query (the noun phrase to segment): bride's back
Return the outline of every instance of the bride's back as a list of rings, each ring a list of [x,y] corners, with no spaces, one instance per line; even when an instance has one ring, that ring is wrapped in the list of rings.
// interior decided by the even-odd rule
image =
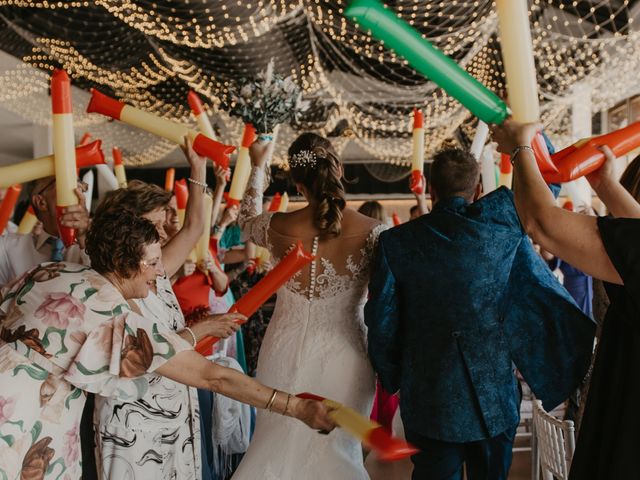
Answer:
[[[292,283],[292,288],[296,291],[312,297],[327,297],[339,293],[355,285],[366,283],[369,265],[378,233],[384,227],[375,220],[365,216],[350,208],[345,208],[342,212],[341,228],[339,235],[325,235],[315,224],[313,207],[307,207],[294,212],[283,214],[275,214],[271,219],[268,235],[269,247],[276,259],[282,258],[293,243],[299,240],[303,243],[305,250],[314,253],[316,258],[314,262],[303,268]]]

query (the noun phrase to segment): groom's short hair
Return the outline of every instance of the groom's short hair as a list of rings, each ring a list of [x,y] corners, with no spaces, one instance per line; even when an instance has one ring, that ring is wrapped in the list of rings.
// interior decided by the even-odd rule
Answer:
[[[432,188],[440,199],[456,196],[461,196],[465,198],[473,197],[476,188],[480,180],[480,171],[479,166],[474,156],[470,152],[460,149],[452,148],[443,150],[435,155],[430,170],[430,177]]]

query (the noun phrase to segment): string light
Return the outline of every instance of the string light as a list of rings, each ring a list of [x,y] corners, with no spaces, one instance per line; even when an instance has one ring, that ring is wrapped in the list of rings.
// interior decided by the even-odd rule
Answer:
[[[4,22],[33,47],[23,58],[26,65],[0,75],[0,104],[40,124],[49,123],[48,74],[54,67],[65,67],[78,85],[102,87],[135,106],[169,118],[193,124],[185,100],[188,89],[194,89],[209,102],[212,119],[222,141],[236,144],[242,132],[241,122],[222,111],[229,85],[262,69],[275,56],[277,71],[296,78],[313,107],[301,125],[281,128],[274,158],[276,163],[285,165],[286,149],[301,128],[328,134],[338,123],[346,120],[355,137],[335,139],[340,152],[352,141],[373,158],[404,166],[411,156],[410,113],[415,106],[423,110],[426,122],[426,155],[431,154],[459,130],[472,137],[475,121],[461,105],[412,69],[403,60],[342,15],[348,0],[263,0],[167,2],[139,0],[52,1],[0,0]],[[579,82],[592,87],[594,112],[606,109],[640,89],[635,80],[639,66],[640,33],[633,30],[633,12],[627,0],[613,4],[607,1],[575,2],[564,0],[533,0],[529,11],[538,76],[542,121],[558,146],[570,142],[572,86]],[[394,3],[393,10],[486,86],[499,93],[505,90],[494,3],[490,0],[423,1],[400,0]],[[82,112],[86,97],[77,103],[74,122],[109,143],[120,143],[129,163],[144,164],[158,160],[176,147],[167,142]],[[56,26],[75,21],[104,32],[104,39],[79,32],[73,36],[56,35]],[[43,32],[43,24],[52,26]]]

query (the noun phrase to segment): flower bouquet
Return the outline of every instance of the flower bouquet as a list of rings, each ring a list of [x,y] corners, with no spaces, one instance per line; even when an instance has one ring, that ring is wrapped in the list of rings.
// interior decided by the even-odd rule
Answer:
[[[302,100],[302,92],[290,76],[284,78],[280,75],[274,72],[274,64],[273,59],[269,62],[267,69],[259,73],[256,79],[243,81],[237,86],[233,86],[229,88],[230,107],[229,111],[230,115],[242,118],[244,123],[251,123],[255,129],[258,137],[264,140],[272,140],[271,135],[277,125],[293,120],[297,120],[301,114],[309,108],[309,102]]]

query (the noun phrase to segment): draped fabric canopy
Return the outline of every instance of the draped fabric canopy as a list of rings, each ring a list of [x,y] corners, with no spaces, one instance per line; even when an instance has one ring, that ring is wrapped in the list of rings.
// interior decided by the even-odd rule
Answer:
[[[348,1],[300,0],[238,0],[132,1],[128,0],[64,1],[0,0],[0,48],[25,62],[0,76],[0,105],[41,125],[49,122],[48,76],[55,66],[67,69],[75,85],[85,91],[74,94],[75,121],[78,137],[87,131],[110,146],[116,143],[124,150],[126,164],[137,165],[155,162],[176,148],[169,142],[83,112],[92,86],[146,110],[185,122],[193,122],[186,100],[189,89],[196,90],[209,106],[215,131],[224,142],[238,144],[242,123],[226,114],[228,86],[256,75],[273,58],[277,73],[294,76],[313,105],[298,124],[280,128],[276,159],[283,159],[286,147],[300,129],[311,129],[332,137],[340,152],[355,144],[364,156],[402,165],[411,156],[410,127],[412,108],[421,108],[425,114],[427,155],[449,140],[467,146],[476,122],[465,108],[342,15]],[[571,104],[586,85],[591,93],[594,113],[638,91],[637,75],[639,59],[640,36],[634,22],[640,21],[638,0],[534,0],[529,2],[543,119],[549,132],[562,142],[570,136]],[[505,89],[495,11],[491,0],[395,0],[386,4],[488,87],[501,95]]]

